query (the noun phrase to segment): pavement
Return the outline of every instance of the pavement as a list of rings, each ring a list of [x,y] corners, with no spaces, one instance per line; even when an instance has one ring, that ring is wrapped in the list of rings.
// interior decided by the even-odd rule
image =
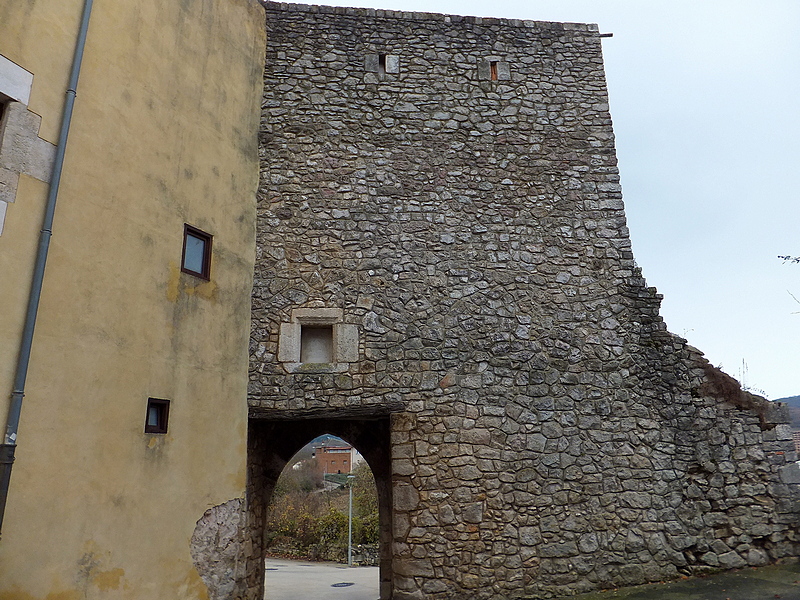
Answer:
[[[800,564],[788,564],[754,568],[749,568],[703,577],[687,578],[670,582],[636,586],[561,598],[555,600],[800,600]],[[379,567],[353,567],[332,563],[318,563],[271,559],[266,559],[266,600],[377,600],[379,596]]]
[[[800,564],[788,564],[754,568],[749,568],[703,577],[687,578],[666,583],[659,583],[570,596],[568,600],[779,600],[800,600]]]
[[[273,559],[266,559],[265,600],[377,600],[379,596],[379,567],[351,567],[335,563],[318,563]]]

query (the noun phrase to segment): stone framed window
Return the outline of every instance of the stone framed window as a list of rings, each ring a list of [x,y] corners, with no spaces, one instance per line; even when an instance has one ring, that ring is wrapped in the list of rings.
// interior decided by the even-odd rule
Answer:
[[[344,313],[342,309],[334,308],[299,308],[292,310],[290,323],[281,323],[279,336],[278,359],[288,372],[339,372],[346,371],[351,363],[358,361],[358,326],[343,322]]]
[[[478,62],[478,80],[502,81],[511,80],[510,65],[499,57],[491,56]]]
[[[400,71],[400,59],[399,55],[383,54],[370,54],[365,57],[365,70],[370,73],[376,73],[380,76],[388,74],[398,74]]]

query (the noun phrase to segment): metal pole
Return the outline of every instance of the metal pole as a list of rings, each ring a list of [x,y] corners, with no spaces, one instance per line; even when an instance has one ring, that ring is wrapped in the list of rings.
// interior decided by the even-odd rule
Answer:
[[[4,437],[0,450],[0,530],[2,525],[17,441],[17,436],[37,314],[52,230],[55,209],[68,137],[92,6],[92,0],[85,0],[68,86],[58,143],[56,149],[47,202],[39,242],[22,337]]]
[[[353,500],[353,480],[355,476],[351,475],[348,475],[349,489],[349,510],[348,533],[348,566],[352,567],[352,526],[353,512],[352,508]]]

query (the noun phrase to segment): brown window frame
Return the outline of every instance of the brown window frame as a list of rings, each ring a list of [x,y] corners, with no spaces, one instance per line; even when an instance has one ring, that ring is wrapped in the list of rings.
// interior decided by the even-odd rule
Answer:
[[[169,410],[170,400],[154,398],[148,398],[145,420],[144,432],[151,434],[166,434],[168,430]],[[154,407],[158,410],[158,425],[149,425],[150,410]]]
[[[213,236],[210,234],[188,224],[184,224],[184,231],[181,264],[181,271],[205,280],[210,280],[210,275],[211,259]],[[198,238],[204,241],[203,267],[202,271],[195,271],[185,267],[187,239],[190,236]]]

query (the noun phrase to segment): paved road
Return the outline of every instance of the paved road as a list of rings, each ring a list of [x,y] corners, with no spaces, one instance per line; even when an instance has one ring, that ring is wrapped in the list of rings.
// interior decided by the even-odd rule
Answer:
[[[668,583],[638,586],[575,596],[571,596],[568,600],[778,600],[800,600],[800,565],[796,564],[755,568],[748,568],[707,577],[689,578]]]
[[[756,569],[748,568],[709,577],[688,579],[662,584],[639,586],[575,596],[564,600],[800,600],[800,564],[772,566]],[[378,567],[350,567],[329,563],[315,563],[267,559],[265,600],[378,600]],[[339,586],[335,584],[353,584]]]
[[[317,563],[270,559],[266,559],[265,600],[377,600],[379,596],[379,567],[353,567],[332,563]]]

